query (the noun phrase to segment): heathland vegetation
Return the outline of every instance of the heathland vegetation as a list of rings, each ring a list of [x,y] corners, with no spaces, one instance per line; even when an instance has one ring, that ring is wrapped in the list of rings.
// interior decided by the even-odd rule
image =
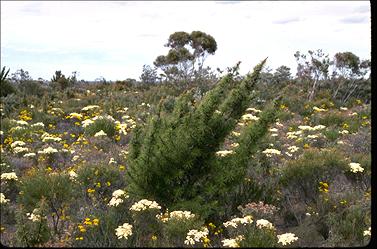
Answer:
[[[91,83],[78,79],[75,71],[68,77],[56,70],[50,81],[32,79],[27,71],[21,69],[10,75],[6,66],[1,70],[1,160],[0,164],[1,182],[1,243],[8,246],[117,247],[241,247],[362,246],[368,244],[371,234],[371,94],[370,61],[361,59],[351,52],[339,52],[331,56],[320,50],[294,53],[297,63],[297,74],[293,76],[288,67],[283,65],[275,70],[267,69],[265,57],[246,75],[239,75],[239,63],[223,70],[204,67],[205,57],[215,54],[218,45],[211,35],[198,31],[188,32],[176,32],[170,36],[166,45],[170,49],[167,55],[158,56],[152,66],[145,64],[139,80],[129,79],[110,82],[103,78]]]

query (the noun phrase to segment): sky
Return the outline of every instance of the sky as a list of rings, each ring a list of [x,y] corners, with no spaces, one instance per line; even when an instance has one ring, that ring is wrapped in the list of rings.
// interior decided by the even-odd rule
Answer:
[[[5,1],[1,0],[1,67],[6,66],[12,73],[21,68],[27,71],[33,79],[41,78],[49,80],[57,69],[68,77],[74,71],[78,71],[77,78],[91,81],[103,76],[106,80],[123,80],[127,78],[139,79],[144,64],[153,66],[153,61],[160,55],[166,55],[169,49],[165,45],[170,34],[179,31],[191,32],[197,30],[207,33],[215,38],[218,48],[214,55],[209,55],[204,64],[214,69],[219,68],[223,70],[241,61],[240,74],[246,74],[264,58],[268,57],[267,66],[273,70],[282,65],[290,67],[293,75],[296,71],[297,64],[294,55],[297,50],[304,54],[311,50],[321,49],[332,58],[336,52],[351,52],[363,59],[371,59],[371,10],[369,1],[113,1]]]

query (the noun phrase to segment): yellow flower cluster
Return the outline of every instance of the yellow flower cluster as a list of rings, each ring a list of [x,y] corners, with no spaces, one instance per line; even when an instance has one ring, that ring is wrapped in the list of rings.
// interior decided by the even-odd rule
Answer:
[[[319,191],[321,192],[325,192],[326,194],[329,190],[328,189],[329,186],[328,183],[324,182],[320,181],[322,182],[319,182]]]

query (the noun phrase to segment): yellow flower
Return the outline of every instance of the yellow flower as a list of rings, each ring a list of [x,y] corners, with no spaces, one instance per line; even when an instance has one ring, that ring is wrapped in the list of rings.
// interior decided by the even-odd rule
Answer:
[[[96,185],[97,187],[101,187],[101,183],[99,181]]]
[[[91,193],[95,192],[95,189],[92,189],[91,188],[87,189],[88,194],[89,193]]]
[[[99,219],[95,218],[94,220],[93,218],[93,225],[98,226],[99,222]]]
[[[154,241],[157,240],[157,236],[155,235],[154,235],[150,238]]]
[[[125,170],[125,166],[121,165],[119,166],[119,170]]]
[[[68,148],[69,146],[69,145],[65,143],[63,146],[64,148]]]
[[[74,134],[70,134],[70,135],[73,139],[76,135]]]
[[[347,201],[346,200],[342,200],[341,202],[340,200],[340,204],[345,205],[347,204]]]
[[[357,99],[356,102],[358,105],[362,104],[362,101],[359,99]]]
[[[349,127],[350,126],[346,123],[344,123],[342,127],[344,128],[342,129],[348,129]]]
[[[83,240],[83,237],[76,237],[76,240]]]
[[[118,135],[116,135],[115,138],[116,141],[120,141],[120,136]]]
[[[308,149],[310,147],[309,144],[305,143],[307,144],[304,144],[303,148],[306,149]]]
[[[111,186],[111,183],[109,181],[105,184],[107,184],[107,186]]]
[[[80,228],[80,232],[84,233],[85,231],[86,233],[86,229],[84,228]]]

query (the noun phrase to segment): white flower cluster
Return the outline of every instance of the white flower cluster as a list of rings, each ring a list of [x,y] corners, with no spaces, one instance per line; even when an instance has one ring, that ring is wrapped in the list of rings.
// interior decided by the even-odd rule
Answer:
[[[123,236],[126,239],[128,239],[129,236],[132,235],[132,225],[128,224],[129,223],[124,223],[123,225],[118,227],[118,228],[115,229],[116,233],[116,237],[117,235],[118,239],[121,239]]]
[[[242,235],[237,236],[236,238],[232,239],[226,239],[222,240],[223,246],[226,247],[235,248],[240,247],[239,242],[243,240],[244,240],[245,237]]]
[[[242,225],[251,224],[253,221],[252,216],[250,215],[248,215],[242,218],[235,218],[231,220],[224,223],[223,223],[225,227],[231,226],[232,227],[237,228],[238,224],[244,224]]]
[[[38,214],[39,210],[38,209],[34,209],[32,213],[26,213],[26,214],[28,217],[28,219],[34,222],[37,222],[41,220],[41,216]]]
[[[225,150],[223,151],[217,151],[216,154],[217,156],[224,157],[226,156],[234,153],[234,151],[230,150]]]
[[[126,135],[128,134],[127,131],[128,125],[125,123],[121,123],[118,121],[114,122],[116,123],[116,128],[119,129],[119,133],[124,134],[122,135]]]
[[[153,201],[150,201],[146,199],[143,199],[138,202],[133,204],[130,208],[131,211],[135,211],[137,212],[142,211],[148,209],[161,209],[161,205],[160,207],[157,202]]]
[[[111,157],[108,164],[110,165],[113,164],[117,164],[117,160],[116,162],[115,159],[112,157]]]
[[[349,134],[349,131],[347,130],[341,130],[343,131],[339,131],[339,134],[345,135],[343,134]]]
[[[189,230],[189,232],[187,234],[186,239],[184,242],[184,244],[189,245],[195,245],[196,242],[200,242],[200,240],[205,238],[208,236],[209,232],[209,231],[206,227],[202,227],[202,229],[200,230],[192,229],[194,230]]]
[[[288,150],[292,153],[293,153],[299,150],[299,147],[295,146],[292,146],[288,147]]]
[[[120,189],[119,189],[115,191],[114,191],[112,195],[112,198],[108,204],[108,206],[117,206],[121,203],[123,203],[123,201],[122,197],[127,198],[129,198],[129,195],[126,194],[126,192]]]
[[[260,229],[265,228],[269,229],[274,230],[275,228],[272,223],[265,219],[260,219],[256,221],[256,226]]]
[[[313,127],[305,125],[302,125],[297,127],[301,130],[305,130],[312,131],[321,130],[327,127],[323,125],[318,125]]]
[[[80,110],[85,111],[91,110],[97,108],[101,108],[97,105],[89,105],[85,107]]]
[[[285,245],[293,243],[293,242],[298,240],[298,237],[294,236],[296,235],[292,233],[284,233],[286,234],[277,235],[278,241],[278,243],[282,243],[280,244]]]
[[[43,142],[60,142],[62,139],[60,137],[56,137],[46,132],[43,134],[42,134],[41,138]]]
[[[261,110],[250,107],[251,108],[247,108],[246,111],[249,112],[249,111],[258,113],[263,112]]]
[[[105,136],[107,136],[107,134],[102,130],[101,130],[95,134],[94,137]]]
[[[37,155],[35,153],[31,152],[29,153],[27,153],[22,156],[26,158],[32,157],[35,157]]]
[[[255,121],[259,120],[259,117],[257,117],[251,114],[245,114],[240,118],[244,121]]]
[[[359,172],[363,172],[364,170],[365,169],[361,167],[359,163],[355,163],[351,162],[350,164],[349,162],[350,170],[351,172],[355,173]]]
[[[15,122],[20,125],[25,125],[26,126],[29,124],[27,122],[22,120],[19,120]]]
[[[31,127],[45,127],[45,125],[41,122],[37,122],[39,123],[32,124]]]
[[[59,151],[56,149],[51,147],[51,146],[49,147],[48,147],[42,150],[43,151],[38,151],[39,154],[51,154],[56,153]]]
[[[21,141],[15,141],[11,144],[11,148],[20,147],[24,146],[25,144],[25,142]]]
[[[70,178],[70,180],[75,180],[78,176],[76,172],[72,170],[71,169],[68,173]]]
[[[166,215],[159,214],[161,215],[156,215],[156,218],[160,219],[162,222],[166,222],[171,219],[182,220],[187,220],[191,219],[195,217],[195,214],[194,214],[189,211],[174,211],[172,212],[164,214]]]
[[[277,155],[281,155],[281,152],[279,150],[267,148],[268,149],[265,149],[262,153],[266,154],[267,157],[272,157],[273,154]]]
[[[13,180],[17,181],[18,179],[18,178],[15,172],[11,172],[9,173],[2,173],[1,176],[1,180]]]
[[[90,119],[85,119],[87,120],[83,120],[81,123],[83,128],[84,126],[84,128],[88,126],[89,126],[89,125],[94,123],[94,121]]]
[[[6,199],[4,194],[2,193],[0,193],[0,204],[4,204],[10,201],[8,200],[10,199]]]
[[[22,147],[15,147],[14,149],[13,147],[13,152],[17,154],[20,153],[27,152],[30,150],[28,148]]]
[[[371,227],[369,227],[367,231],[366,229],[363,233],[363,236],[371,236]]]

